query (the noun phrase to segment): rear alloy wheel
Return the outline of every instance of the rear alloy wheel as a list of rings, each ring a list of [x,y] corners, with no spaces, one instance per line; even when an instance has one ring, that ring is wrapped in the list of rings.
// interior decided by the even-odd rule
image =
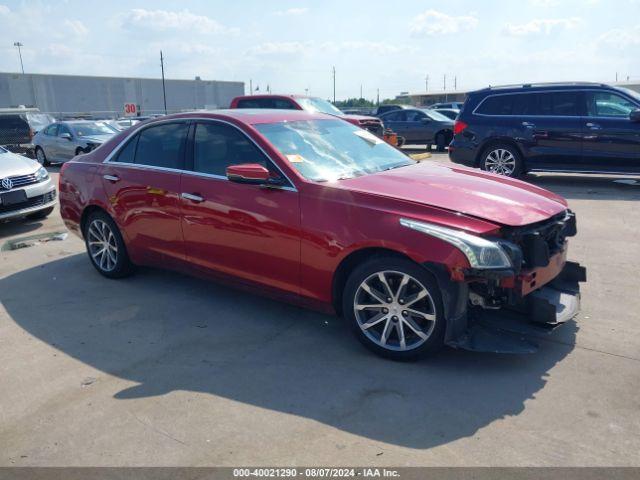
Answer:
[[[436,135],[436,148],[438,152],[443,152],[445,151],[446,143],[446,138],[445,134],[441,132]]]
[[[127,276],[132,273],[133,267],[128,257],[123,239],[115,223],[109,216],[102,212],[95,212],[88,220],[85,232],[85,241],[88,254],[94,267],[103,275],[109,278],[119,278]]]
[[[39,163],[43,166],[49,166],[50,162],[48,161],[43,149],[41,147],[37,147],[35,153],[36,151],[36,158],[38,162]]]
[[[481,165],[482,170],[492,173],[509,177],[516,178],[522,173],[522,167],[520,157],[513,147],[505,145],[496,145],[487,149],[482,156]]]
[[[436,350],[443,345],[444,325],[439,287],[430,274],[421,267],[406,259],[389,257],[373,260],[356,269],[348,280],[345,290],[343,309],[360,341],[369,349],[385,357],[397,360],[406,360],[415,358]]]

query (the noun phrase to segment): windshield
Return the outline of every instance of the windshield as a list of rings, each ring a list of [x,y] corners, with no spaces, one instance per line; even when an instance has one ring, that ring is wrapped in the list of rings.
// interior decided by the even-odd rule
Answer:
[[[447,121],[447,122],[451,121],[451,119],[440,113],[433,110],[423,110],[423,112],[433,120],[440,121]]]
[[[314,113],[318,112],[333,115],[341,115],[344,113],[329,102],[316,97],[311,98],[298,98],[296,99],[305,111],[308,111]]]
[[[86,123],[82,123],[71,125],[74,131],[78,137],[90,136],[99,135],[112,135],[114,132],[114,130],[101,122],[88,122]]]
[[[26,115],[29,122],[31,126],[35,131],[39,131],[50,124],[55,122],[55,119],[51,116],[47,114],[41,113],[27,113]]]
[[[382,171],[416,163],[414,161],[379,138],[367,131],[340,120],[310,120],[267,124],[259,124],[254,127],[267,138],[288,160],[293,167],[307,179],[315,181],[334,181]]]

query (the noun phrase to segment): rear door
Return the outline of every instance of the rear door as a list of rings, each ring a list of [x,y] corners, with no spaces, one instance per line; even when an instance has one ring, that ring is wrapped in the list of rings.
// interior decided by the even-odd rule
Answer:
[[[588,115],[584,120],[584,155],[585,167],[590,170],[606,172],[607,171],[636,173],[640,172],[640,123],[631,121],[629,116],[632,111],[640,107],[629,99],[619,94],[605,91],[587,91],[586,95]]]
[[[298,293],[299,287],[300,243],[300,217],[298,193],[291,184],[281,189],[264,188],[258,185],[235,183],[226,179],[226,167],[233,164],[258,163],[269,169],[273,176],[282,176],[280,172],[255,143],[236,127],[223,122],[211,121],[200,121],[195,126],[192,143],[193,147],[191,174],[185,173],[182,178],[182,226],[188,260],[199,269],[219,272],[284,291]]]
[[[430,124],[432,121],[425,113],[418,110],[406,110],[406,137],[409,141],[424,143],[431,143],[433,140],[433,129]]]
[[[55,142],[55,152],[56,160],[63,161],[69,160],[75,156],[75,151],[76,147],[73,134],[68,126],[64,124],[59,124],[57,135]],[[68,134],[71,138],[63,138],[62,134]]]
[[[580,91],[568,90],[515,95],[512,114],[520,121],[520,125],[513,125],[522,133],[528,153],[527,158],[528,168],[547,170],[580,170],[584,169],[582,153],[583,119],[585,106],[584,101],[584,93]]]
[[[385,127],[390,129],[399,135],[405,138],[406,143],[411,139],[408,136],[408,125],[406,121],[406,110],[397,110],[384,114],[381,119]]]
[[[184,157],[189,121],[172,121],[148,126],[129,139],[104,165],[103,174],[103,184],[117,222],[128,241],[127,245],[133,262],[177,266],[185,259],[183,241],[180,223],[180,177],[184,167]]]

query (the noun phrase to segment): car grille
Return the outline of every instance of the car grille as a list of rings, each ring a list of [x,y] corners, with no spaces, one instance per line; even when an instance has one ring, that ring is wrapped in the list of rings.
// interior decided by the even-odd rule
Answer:
[[[30,174],[28,175],[24,175],[8,177],[11,181],[13,186],[13,189],[33,184],[38,183],[38,181],[35,174]],[[0,191],[6,190],[2,187],[1,180],[2,180],[0,177]]]
[[[56,199],[56,191],[54,190],[45,194],[33,197],[27,199],[27,201],[16,204],[8,205],[0,205],[0,214],[39,206],[44,205]]]

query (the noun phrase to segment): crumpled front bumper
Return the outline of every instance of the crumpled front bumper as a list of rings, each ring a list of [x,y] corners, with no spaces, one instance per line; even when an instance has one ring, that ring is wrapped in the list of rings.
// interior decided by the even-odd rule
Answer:
[[[460,333],[456,335],[447,335],[445,342],[452,347],[481,352],[508,353],[533,353],[539,349],[535,340],[550,334],[555,328],[572,319],[578,314],[580,307],[580,292],[579,283],[586,281],[586,269],[575,262],[567,262],[559,275],[546,285],[528,294],[519,305],[496,310],[475,308],[469,309],[466,313],[466,318],[459,317],[456,321],[458,323],[466,321],[466,328],[461,329],[459,324],[452,330]]]

